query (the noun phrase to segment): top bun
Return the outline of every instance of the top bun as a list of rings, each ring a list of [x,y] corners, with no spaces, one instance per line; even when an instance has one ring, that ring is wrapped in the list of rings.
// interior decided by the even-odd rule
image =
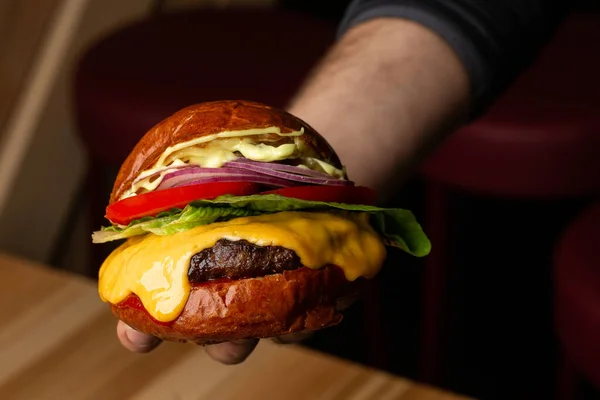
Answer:
[[[179,111],[159,123],[147,132],[140,140],[123,163],[116,178],[110,198],[110,203],[116,202],[141,172],[152,167],[168,147],[200,137],[225,131],[242,130],[257,128],[278,127],[282,133],[287,133],[304,128],[304,134],[300,138],[320,159],[338,168],[342,168],[339,158],[331,147],[322,136],[302,120],[282,110],[271,107],[264,104],[247,101],[237,100],[208,102],[190,106]],[[276,134],[256,135],[257,142],[277,140],[283,143],[294,139],[280,136]]]

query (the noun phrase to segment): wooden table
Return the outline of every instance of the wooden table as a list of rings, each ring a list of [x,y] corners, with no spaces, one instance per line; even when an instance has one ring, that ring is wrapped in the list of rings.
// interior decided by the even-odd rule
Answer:
[[[212,399],[311,399],[392,399],[459,400],[464,398],[298,347],[262,341],[255,352],[245,363],[235,366],[225,366],[212,361],[198,346],[166,343],[148,355],[133,355],[121,347],[115,336],[115,319],[98,297],[94,283],[79,277],[63,273],[16,258],[0,254],[0,399],[54,400],[59,399]]]

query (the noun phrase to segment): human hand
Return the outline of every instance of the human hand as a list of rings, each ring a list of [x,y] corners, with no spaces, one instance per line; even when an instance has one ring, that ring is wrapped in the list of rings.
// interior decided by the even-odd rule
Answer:
[[[238,364],[244,361],[252,352],[258,343],[258,339],[244,339],[205,346],[206,353],[216,361],[228,365]],[[122,345],[127,349],[133,352],[140,353],[148,353],[160,345],[161,340],[153,336],[145,334],[135,330],[120,320],[117,325],[117,335]],[[296,343],[306,339],[312,335],[312,332],[300,332],[281,336],[271,339],[276,342],[284,344],[289,343]]]

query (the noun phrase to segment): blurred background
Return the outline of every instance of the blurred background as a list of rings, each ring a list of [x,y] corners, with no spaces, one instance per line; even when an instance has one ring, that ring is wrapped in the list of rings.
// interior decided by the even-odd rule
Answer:
[[[305,345],[405,376],[439,385],[480,398],[546,399],[563,390],[575,390],[586,398],[596,398],[600,355],[590,343],[571,355],[569,342],[584,339],[567,331],[576,322],[557,323],[556,271],[575,262],[567,258],[560,266],[553,254],[572,220],[597,200],[600,184],[600,20],[596,1],[580,3],[536,61],[485,116],[457,133],[431,157],[390,203],[414,210],[433,240],[434,252],[422,261],[392,251],[386,266],[374,286],[348,314],[343,325],[324,331]],[[90,233],[104,223],[103,214],[117,169],[139,138],[158,121],[185,106],[202,101],[243,98],[283,107],[335,38],[336,27],[349,1],[206,0],[3,0],[0,4],[0,250],[93,278],[105,256],[113,249],[108,245],[92,246]],[[582,329],[600,333],[600,319],[582,317]],[[585,309],[600,310],[600,298],[591,296]],[[589,289],[600,293],[600,278]],[[583,289],[572,282],[574,296]],[[581,363],[581,352],[589,354]]]

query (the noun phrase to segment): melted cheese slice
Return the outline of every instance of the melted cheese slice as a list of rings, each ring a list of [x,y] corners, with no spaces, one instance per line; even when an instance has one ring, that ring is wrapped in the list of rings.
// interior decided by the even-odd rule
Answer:
[[[360,277],[372,278],[378,273],[385,257],[385,248],[378,235],[369,224],[367,214],[355,214],[347,217],[329,213],[305,212],[282,212],[258,216],[238,218],[230,221],[204,225],[169,236],[148,235],[131,238],[112,253],[105,261],[100,270],[99,279],[99,293],[102,300],[114,304],[121,302],[131,293],[136,294],[150,315],[158,321],[167,322],[176,319],[183,309],[190,293],[190,284],[187,277],[191,257],[204,249],[212,247],[220,239],[238,240],[243,239],[260,246],[282,246],[295,251],[305,266],[316,270],[330,264],[340,267],[350,282]]]

